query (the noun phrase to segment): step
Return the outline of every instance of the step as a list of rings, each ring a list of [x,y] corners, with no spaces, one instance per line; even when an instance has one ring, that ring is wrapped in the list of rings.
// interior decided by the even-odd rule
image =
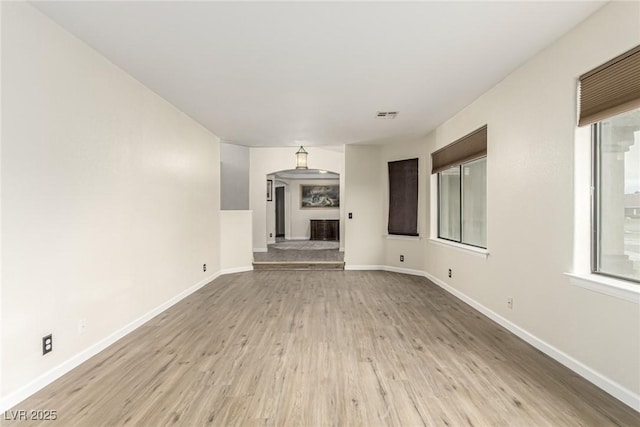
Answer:
[[[344,261],[261,261],[259,262],[253,262],[253,266],[254,270],[344,270]]]

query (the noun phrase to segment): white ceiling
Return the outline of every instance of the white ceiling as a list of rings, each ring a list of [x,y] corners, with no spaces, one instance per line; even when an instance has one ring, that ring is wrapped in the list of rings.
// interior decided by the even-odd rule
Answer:
[[[33,2],[40,10],[227,142],[250,146],[341,145],[355,143],[380,143],[424,135],[481,95],[524,62],[603,5],[603,1],[489,2],[280,2],[51,2]],[[400,111],[395,120],[374,119],[376,111]]]

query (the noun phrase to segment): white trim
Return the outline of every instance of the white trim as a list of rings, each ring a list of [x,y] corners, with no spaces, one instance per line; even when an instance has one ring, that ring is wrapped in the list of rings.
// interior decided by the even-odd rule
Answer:
[[[427,240],[431,243],[441,246],[447,247],[463,252],[476,256],[487,258],[489,255],[489,251],[486,249],[475,247],[446,240],[437,238],[430,238]]]
[[[373,271],[382,270],[384,269],[384,266],[380,265],[349,265],[345,264],[345,270],[352,270],[356,271],[369,270]]]
[[[284,240],[310,240],[310,238],[308,237],[290,237],[287,239]]]
[[[252,252],[268,252],[268,248],[252,248]]]
[[[344,252],[345,250],[345,248],[344,247],[340,247],[339,250],[339,252]]]
[[[16,390],[5,396],[0,400],[0,413],[8,410],[78,366],[139,327],[156,316],[219,277],[220,273],[218,272],[211,275],[181,292],[167,301],[163,303],[116,331],[85,349]]]
[[[245,266],[241,267],[238,267],[234,268],[224,269],[220,271],[220,275],[224,275],[250,271],[254,270],[252,266]]]
[[[424,272],[424,276],[445,290],[477,310],[492,320],[496,322],[536,348],[565,366],[632,408],[640,412],[640,395],[639,395],[608,378],[525,330],[486,307],[468,296],[428,273]]]
[[[570,284],[596,292],[632,302],[636,304],[640,304],[640,284],[632,284],[621,280],[594,274],[585,274],[565,273],[569,278]]]
[[[419,270],[409,269],[392,266],[382,266],[382,270],[392,272],[410,275],[425,277],[425,273],[423,271]]]
[[[414,241],[422,240],[422,237],[420,236],[397,235],[390,234],[387,234],[383,236],[389,240],[416,240]]]
[[[379,265],[345,265],[345,270],[366,271],[366,270],[373,271],[385,271],[418,276],[425,277],[425,273],[423,271],[403,268],[393,266]]]

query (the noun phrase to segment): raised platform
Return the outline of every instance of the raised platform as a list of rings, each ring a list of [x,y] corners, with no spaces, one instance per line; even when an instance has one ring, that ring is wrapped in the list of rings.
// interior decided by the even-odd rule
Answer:
[[[288,270],[344,270],[345,261],[258,261],[253,263],[254,270],[275,270],[279,271]]]

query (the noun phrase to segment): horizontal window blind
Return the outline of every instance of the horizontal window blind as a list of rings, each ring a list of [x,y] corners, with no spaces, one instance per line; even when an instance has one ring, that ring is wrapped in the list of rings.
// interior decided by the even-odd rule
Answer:
[[[418,211],[418,158],[405,160],[388,162],[389,184],[389,207],[388,230],[389,234],[414,236],[418,235],[417,223]]]
[[[585,74],[579,78],[580,90],[579,126],[585,126],[633,109],[640,108],[640,45]]]
[[[432,162],[432,174],[439,172],[453,166],[465,163],[479,158],[486,157],[487,153],[487,127],[486,125],[481,128],[436,151],[431,154]]]

